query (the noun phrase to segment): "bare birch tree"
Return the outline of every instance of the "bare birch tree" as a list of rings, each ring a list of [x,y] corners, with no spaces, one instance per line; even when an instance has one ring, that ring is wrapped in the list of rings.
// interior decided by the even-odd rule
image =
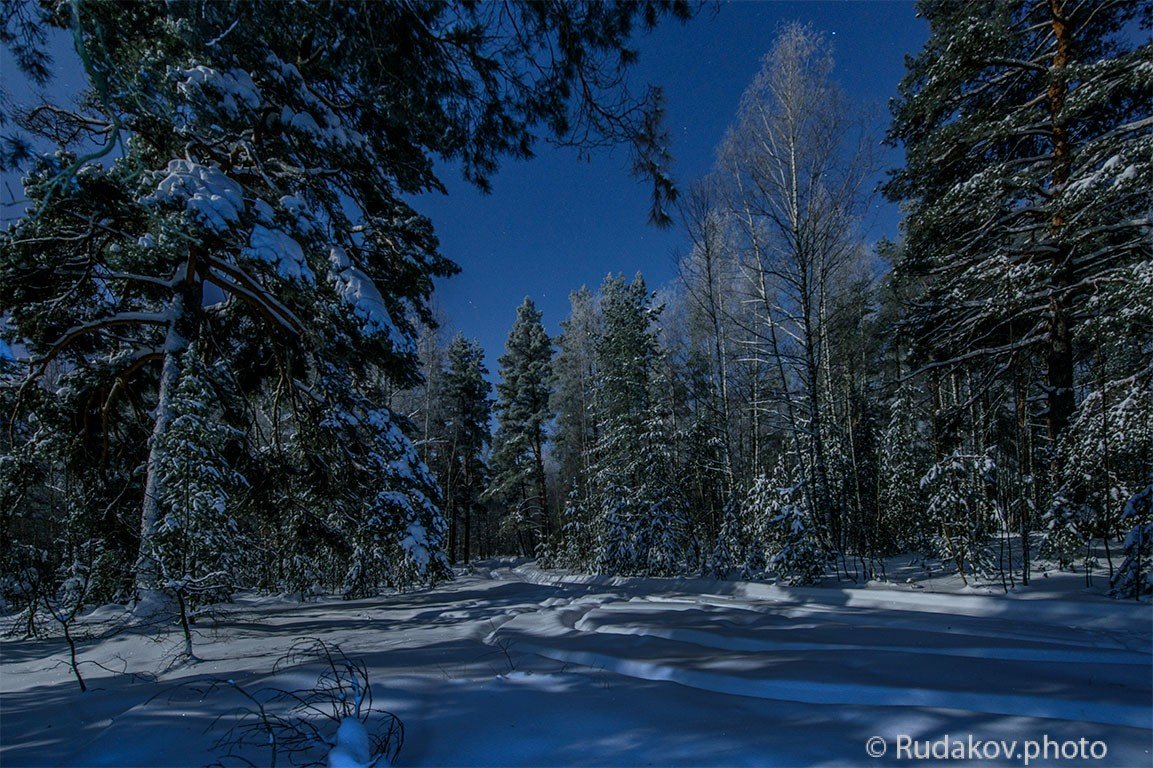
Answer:
[[[829,476],[827,434],[823,404],[829,395],[827,332],[831,301],[839,282],[862,253],[856,224],[863,207],[863,188],[870,169],[868,146],[859,122],[832,78],[833,60],[828,40],[807,26],[792,23],[781,29],[755,80],[745,92],[738,116],[720,150],[720,169],[728,194],[727,204],[736,223],[749,300],[755,305],[754,321],[745,328],[750,354],[772,366],[778,380],[764,403],[783,421],[789,434],[790,448],[801,468],[806,504],[823,526],[827,544],[840,545],[840,522]]]

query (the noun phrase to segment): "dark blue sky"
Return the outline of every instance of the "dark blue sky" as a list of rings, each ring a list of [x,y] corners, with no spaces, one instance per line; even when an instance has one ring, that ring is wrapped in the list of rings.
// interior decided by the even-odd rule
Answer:
[[[574,151],[541,146],[534,160],[506,164],[495,179],[493,194],[483,195],[447,173],[448,197],[429,195],[416,200],[417,207],[433,219],[445,253],[463,268],[458,276],[439,282],[437,301],[448,320],[445,331],[477,338],[487,351],[493,373],[518,304],[529,295],[543,311],[547,329],[555,334],[568,311],[568,293],[586,284],[594,289],[608,272],[643,273],[651,289],[673,280],[677,254],[687,250],[687,240],[679,226],[663,231],[647,225],[648,188],[627,174],[627,152],[601,153],[588,162],[578,160]],[[851,2],[738,2],[722,4],[715,15],[709,12],[683,26],[670,22],[637,42],[642,57],[633,78],[638,85],[649,82],[663,86],[678,182],[683,190],[712,167],[715,149],[735,115],[741,95],[756,73],[779,25],[792,20],[807,22],[830,36],[837,64],[834,76],[853,100],[874,107],[878,142],[887,123],[887,104],[904,72],[904,54],[917,52],[928,37],[927,23],[916,17],[913,2],[858,0]],[[866,225],[869,241],[896,234],[898,217],[895,207],[878,199]],[[888,167],[900,162],[900,152],[881,148],[880,159]]]
[[[541,144],[533,161],[506,163],[494,181],[494,193],[484,196],[447,168],[444,177],[450,194],[421,196],[414,202],[420,211],[432,217],[445,254],[463,267],[459,276],[438,282],[436,302],[447,319],[445,333],[461,332],[482,342],[493,374],[516,308],[527,295],[541,307],[548,330],[555,334],[568,311],[568,293],[584,284],[595,288],[608,272],[643,273],[652,289],[669,283],[674,278],[676,257],[686,249],[686,237],[678,226],[663,231],[646,224],[649,204],[648,188],[627,173],[628,151],[601,152],[585,163],[574,152]],[[796,20],[810,23],[833,41],[837,66],[834,76],[853,100],[875,111],[878,141],[887,123],[887,103],[902,76],[904,54],[917,52],[927,37],[927,24],[916,17],[913,2],[902,0],[811,1],[807,2],[726,2],[685,25],[669,22],[636,42],[641,56],[632,78],[638,90],[648,82],[663,87],[678,183],[684,189],[711,169],[715,149],[736,112],[742,92],[752,80],[781,23]],[[53,40],[59,72],[49,91],[76,93],[82,78],[67,36],[62,33]],[[896,208],[878,199],[865,227],[870,241],[897,234]],[[28,97],[6,54],[2,57],[4,82],[18,102]],[[900,152],[882,148],[880,158],[888,167],[900,162]],[[0,197],[11,202],[7,189]]]

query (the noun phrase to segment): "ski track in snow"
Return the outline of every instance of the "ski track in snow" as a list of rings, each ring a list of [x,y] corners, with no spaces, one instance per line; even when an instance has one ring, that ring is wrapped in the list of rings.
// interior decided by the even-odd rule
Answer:
[[[972,734],[979,739],[1090,738],[1109,744],[1109,766],[1148,765],[1153,734],[1153,644],[1150,606],[1079,599],[1042,600],[875,589],[788,589],[730,582],[576,577],[525,567],[484,569],[434,590],[368,600],[295,603],[280,599],[245,597],[197,639],[199,662],[165,669],[175,641],[124,632],[84,645],[83,660],[158,676],[156,681],[111,674],[93,665],[86,669],[94,691],[81,695],[60,662],[64,649],[58,642],[3,641],[0,683],[0,761],[5,765],[203,765],[219,756],[212,719],[234,712],[238,702],[224,693],[199,694],[206,682],[234,678],[248,689],[307,687],[318,669],[305,664],[274,671],[274,662],[300,636],[333,642],[369,667],[377,704],[403,718],[407,734],[399,765],[667,764],[674,765],[857,765],[867,762],[863,745],[869,736],[931,738]]]

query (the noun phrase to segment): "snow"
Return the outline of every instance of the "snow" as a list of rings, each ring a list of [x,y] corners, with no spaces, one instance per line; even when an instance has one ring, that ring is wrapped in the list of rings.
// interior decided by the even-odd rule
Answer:
[[[343,248],[335,247],[330,250],[331,277],[334,284],[344,301],[353,307],[357,316],[362,320],[364,332],[370,335],[383,334],[388,338],[394,349],[411,353],[413,344],[411,340],[397,329],[381,294],[371,278],[353,264]]]
[[[416,566],[420,573],[426,573],[431,559],[431,555],[427,531],[419,522],[413,522],[408,526],[406,535],[401,541],[401,547]]]
[[[339,725],[336,736],[336,744],[330,752],[327,759],[328,768],[369,768],[372,764],[371,751],[368,734],[363,724],[357,719],[350,717],[344,717]]]
[[[294,99],[304,106],[304,111],[287,106],[282,107],[278,121],[285,127],[300,134],[317,143],[345,149],[351,151],[363,151],[366,143],[364,135],[345,125],[340,115],[336,113],[313,91],[296,66],[270,53],[267,59],[271,76],[281,85],[291,90]]]
[[[239,220],[244,205],[242,187],[216,167],[202,165],[186,159],[173,159],[167,166],[166,175],[159,183],[150,200],[156,202],[183,202],[185,209],[197,221],[213,231],[223,233]]]
[[[190,98],[200,96],[202,91],[206,89],[212,93],[204,95],[211,96],[213,108],[223,110],[226,115],[234,118],[240,116],[242,109],[253,110],[259,109],[263,101],[262,95],[246,70],[234,69],[223,72],[203,65],[199,65],[188,69],[178,70],[178,75],[181,79],[177,86],[178,92]]]
[[[356,601],[324,600],[302,604],[285,598],[247,594],[195,625],[197,663],[172,666],[179,632],[156,639],[157,630],[113,625],[111,609],[100,609],[80,631],[99,637],[81,642],[81,660],[93,691],[82,695],[62,664],[68,649],[61,641],[2,640],[0,759],[5,765],[204,765],[221,757],[214,743],[243,703],[228,679],[247,690],[296,690],[317,680],[316,662],[275,663],[299,637],[319,637],[367,665],[375,706],[400,716],[406,730],[399,765],[868,765],[864,744],[871,737],[939,738],[1101,740],[1109,757],[1086,765],[1148,766],[1153,732],[1153,644],[1150,605],[1108,600],[1079,588],[1080,574],[1039,577],[1031,588],[997,596],[944,578],[931,583],[791,588],[751,582],[593,577],[489,560],[437,589]],[[345,766],[372,764],[366,738],[379,721],[370,713],[364,720],[324,721],[317,762]],[[1072,762],[1033,760],[1032,765],[1066,765]]]
[[[285,106],[281,112],[280,119],[281,123],[286,127],[308,134],[314,137],[320,137],[322,133],[320,127],[313,116],[306,112],[297,112]]]
[[[259,224],[255,224],[250,237],[250,246],[243,251],[246,257],[273,265],[279,275],[284,278],[297,280],[308,283],[314,283],[315,277],[308,265],[301,245],[294,239],[282,231]]]
[[[314,219],[315,216],[311,208],[301,196],[295,195],[285,195],[280,198],[279,203],[292,219],[297,230],[305,234],[312,234],[319,231]]]

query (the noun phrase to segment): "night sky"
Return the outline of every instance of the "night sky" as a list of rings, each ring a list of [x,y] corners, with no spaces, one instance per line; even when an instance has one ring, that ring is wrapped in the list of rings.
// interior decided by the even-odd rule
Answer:
[[[679,225],[661,231],[647,224],[649,188],[629,175],[625,148],[581,162],[574,151],[541,146],[535,160],[506,163],[496,178],[492,195],[482,195],[446,169],[449,196],[429,195],[416,200],[418,209],[432,217],[445,254],[462,266],[461,274],[440,282],[435,300],[447,317],[446,333],[462,332],[481,341],[494,371],[518,303],[530,295],[543,312],[547,329],[555,334],[568,312],[568,293],[584,284],[594,289],[608,272],[643,273],[650,288],[658,288],[674,279],[676,258],[687,250],[687,239]],[[712,168],[716,148],[736,113],[741,94],[756,74],[780,24],[796,19],[830,35],[837,64],[834,76],[852,100],[873,112],[879,143],[888,121],[887,103],[904,72],[904,55],[917,52],[928,37],[928,25],[916,16],[913,2],[858,1],[854,2],[739,2],[722,4],[715,14],[709,11],[685,25],[667,23],[636,43],[641,55],[634,79],[638,87],[650,82],[664,88],[677,182],[683,190]],[[897,234],[897,208],[879,199],[864,226],[869,242]],[[901,162],[900,151],[879,147],[879,161],[890,167]]]
[[[687,249],[687,239],[678,225],[663,231],[648,225],[649,189],[629,174],[626,148],[600,152],[585,163],[574,151],[541,144],[533,161],[506,163],[494,180],[492,194],[483,195],[463,181],[452,166],[442,168],[449,195],[428,194],[413,201],[419,211],[432,217],[445,254],[463,267],[460,275],[439,282],[435,302],[446,320],[445,334],[462,332],[483,344],[493,373],[518,304],[528,295],[538,303],[549,331],[555,334],[568,311],[568,293],[585,284],[595,289],[608,272],[643,273],[651,289],[672,281],[677,257]],[[854,2],[735,2],[707,8],[699,17],[684,25],[670,21],[635,42],[641,56],[632,78],[637,93],[649,82],[664,88],[675,175],[682,190],[710,170],[716,148],[735,115],[742,92],[756,74],[780,24],[794,20],[807,22],[830,36],[837,64],[834,75],[851,99],[873,112],[878,143],[887,124],[887,103],[902,76],[904,55],[917,52],[927,37],[927,25],[916,17],[913,2],[858,0]],[[67,34],[53,37],[59,75],[47,90],[54,96],[76,92],[82,79]],[[869,242],[897,234],[897,209],[878,198],[864,226]],[[2,57],[4,87],[17,102],[29,96],[8,55]],[[13,177],[5,174],[3,197],[5,219],[12,217]],[[883,166],[900,163],[900,151],[878,148]]]

